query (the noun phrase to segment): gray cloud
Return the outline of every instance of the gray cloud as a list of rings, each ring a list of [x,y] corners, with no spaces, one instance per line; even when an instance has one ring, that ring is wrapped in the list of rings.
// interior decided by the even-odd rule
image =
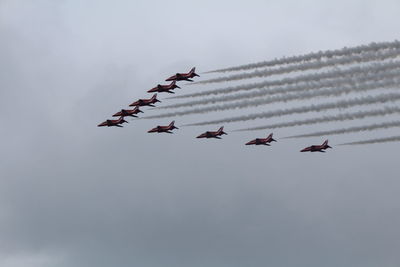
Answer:
[[[342,1],[322,4],[318,1],[243,2],[121,1],[112,4],[108,1],[21,1],[7,0],[0,3],[1,58],[0,69],[0,109],[2,146],[0,156],[0,265],[6,267],[197,266],[341,266],[397,266],[399,242],[398,187],[397,153],[389,150],[395,143],[375,147],[372,154],[369,146],[336,148],[325,155],[301,155],[296,151],[309,144],[295,139],[277,143],[267,149],[246,148],[243,143],[252,137],[246,133],[235,134],[227,127],[228,135],[222,140],[196,140],[195,135],[207,129],[199,127],[181,129],[172,135],[149,135],[145,131],[164,120],[132,120],[124,129],[96,128],[97,124],[136,99],[147,97],[146,91],[172,74],[196,66],[199,71],[271,58],[397,39],[399,1]],[[348,142],[348,137],[344,135],[331,142],[336,143]],[[276,133],[277,137],[297,133],[283,130]],[[396,136],[394,132],[387,128],[385,136]],[[177,127],[187,122],[177,119]],[[152,110],[143,109],[150,116]]]

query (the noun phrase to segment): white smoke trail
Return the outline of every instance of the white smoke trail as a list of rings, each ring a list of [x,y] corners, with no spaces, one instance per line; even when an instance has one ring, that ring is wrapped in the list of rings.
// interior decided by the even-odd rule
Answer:
[[[371,131],[379,129],[384,129],[396,127],[400,127],[400,121],[390,121],[392,122],[387,122],[374,124],[344,128],[340,129],[323,131],[315,132],[307,134],[296,135],[292,136],[284,137],[281,139],[303,138],[310,137],[324,136],[329,135],[334,135],[350,133],[366,131]]]
[[[332,58],[325,61],[310,62],[296,65],[291,65],[275,69],[257,70],[249,73],[245,73],[221,77],[200,81],[192,84],[203,84],[223,82],[246,79],[260,77],[266,77],[279,74],[285,74],[297,71],[313,70],[320,69],[331,66],[344,65],[356,63],[362,63],[374,61],[382,61],[387,59],[394,58],[398,57],[400,53],[400,49],[395,49],[391,50],[385,50],[374,52],[370,52],[347,56],[349,57],[337,58]]]
[[[382,80],[377,82],[357,84],[351,86],[335,87],[328,89],[307,91],[303,91],[299,93],[280,95],[252,100],[245,99],[239,102],[236,102],[219,105],[208,106],[201,108],[195,108],[186,110],[167,113],[145,117],[146,118],[162,118],[195,114],[234,109],[240,109],[281,102],[297,101],[299,100],[310,99],[318,97],[326,97],[337,96],[354,92],[365,92],[378,89],[396,87],[400,85],[400,78],[393,80],[392,79],[386,80]]]
[[[353,145],[373,144],[379,143],[394,142],[400,141],[400,136],[393,136],[391,137],[381,138],[365,140],[361,141],[352,142],[339,144],[338,146]]]
[[[240,91],[244,91],[256,89],[265,89],[271,87],[287,85],[313,81],[318,81],[327,79],[331,79],[339,77],[349,77],[357,75],[363,75],[374,74],[378,72],[390,71],[392,69],[396,69],[400,68],[400,62],[396,61],[395,62],[381,63],[374,63],[367,66],[359,66],[351,67],[347,69],[343,70],[333,70],[325,72],[302,75],[299,75],[295,77],[285,78],[277,80],[267,81],[260,82],[222,88],[210,90],[189,94],[181,95],[168,98],[173,99],[188,98],[212,95],[227,94],[236,92]]]
[[[354,106],[367,105],[373,104],[391,102],[400,100],[400,93],[390,93],[386,94],[377,96],[369,96],[338,101],[325,103],[314,105],[284,109],[271,111],[240,116],[207,121],[185,125],[186,126],[196,126],[216,124],[225,123],[230,123],[240,121],[244,121],[253,120],[261,118],[269,118],[295,114],[326,110],[335,109],[349,108]]]
[[[400,107],[386,107],[383,109],[372,110],[366,111],[362,111],[332,115],[328,115],[314,118],[285,122],[266,125],[248,128],[244,128],[233,131],[251,131],[271,129],[281,128],[285,128],[298,126],[311,125],[321,123],[326,123],[330,122],[351,120],[362,119],[366,118],[373,117],[385,116],[393,114],[400,114]]]
[[[357,54],[372,51],[376,51],[386,49],[400,48],[400,43],[396,40],[392,42],[371,43],[367,45],[362,45],[349,48],[345,47],[341,49],[333,50],[329,50],[310,53],[304,55],[287,57],[272,60],[243,65],[227,68],[219,69],[211,71],[205,73],[225,72],[251,69],[265,67],[270,67],[278,65],[297,63],[314,60],[320,60],[323,58],[329,58],[349,55],[352,54]]]
[[[199,105],[213,104],[221,102],[225,102],[253,98],[257,98],[269,95],[307,91],[312,91],[324,88],[329,88],[364,83],[370,81],[378,81],[400,77],[400,61],[399,64],[399,68],[390,70],[380,70],[374,71],[372,76],[370,73],[363,73],[356,75],[347,77],[345,75],[336,79],[309,81],[303,83],[299,85],[289,85],[271,88],[267,90],[259,90],[233,95],[226,95],[181,103],[157,108],[160,109],[170,109],[184,107],[189,107]]]

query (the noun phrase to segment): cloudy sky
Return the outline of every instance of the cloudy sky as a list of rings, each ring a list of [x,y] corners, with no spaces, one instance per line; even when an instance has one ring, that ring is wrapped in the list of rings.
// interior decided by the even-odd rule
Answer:
[[[331,128],[336,124],[278,130],[274,132],[278,142],[269,147],[244,147],[244,142],[270,132],[229,132],[235,128],[260,125],[263,121],[224,125],[228,134],[223,140],[198,140],[193,137],[216,126],[182,127],[172,135],[146,134],[148,129],[158,124],[167,124],[171,119],[149,120],[132,120],[123,128],[97,128],[97,124],[138,98],[148,97],[146,91],[172,74],[196,66],[200,73],[212,69],[317,51],[398,39],[400,1],[395,0],[281,1],[105,1],[0,0],[0,144],[0,267],[76,267],[141,266],[145,267],[206,266],[277,266],[333,266],[400,266],[400,232],[400,188],[397,143],[346,147],[334,147],[338,143],[374,137],[396,135],[398,129],[329,137],[334,148],[327,153],[307,154],[297,152],[305,146],[324,141],[320,138],[279,140],[278,137]],[[215,119],[228,114],[240,115],[245,111],[235,110],[224,114],[212,113],[177,118],[177,126],[202,120]],[[202,86],[184,86],[178,93],[202,91]],[[161,94],[162,105],[170,102]],[[144,107],[147,114],[156,112]],[[264,111],[266,107],[252,109]]]

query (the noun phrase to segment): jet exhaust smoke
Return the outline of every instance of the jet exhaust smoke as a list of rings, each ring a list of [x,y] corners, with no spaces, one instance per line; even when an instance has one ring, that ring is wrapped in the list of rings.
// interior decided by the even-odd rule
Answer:
[[[284,74],[293,72],[297,71],[312,70],[321,69],[325,67],[341,65],[345,65],[355,63],[359,63],[375,61],[379,60],[380,61],[391,58],[395,58],[399,56],[400,52],[400,49],[393,49],[391,50],[383,50],[375,52],[369,52],[360,54],[352,55],[347,56],[349,57],[337,58],[331,58],[324,61],[311,62],[295,65],[291,65],[275,69],[257,70],[249,73],[245,73],[221,77],[200,81],[192,84],[203,84],[223,82],[239,80],[260,77],[266,77],[279,74]]]
[[[245,121],[258,119],[263,118],[269,118],[281,116],[288,115],[318,111],[343,108],[347,108],[355,106],[375,104],[378,103],[383,103],[396,101],[400,99],[400,93],[389,93],[384,95],[374,96],[370,96],[355,98],[348,100],[343,100],[314,105],[277,110],[234,117],[227,118],[196,123],[185,125],[186,126],[196,126],[216,124],[225,123],[230,123],[240,121]]]
[[[271,88],[267,90],[259,90],[233,95],[226,95],[198,100],[175,104],[157,108],[160,109],[170,109],[184,107],[189,107],[199,105],[214,104],[220,102],[225,102],[253,98],[257,98],[269,95],[284,94],[298,92],[300,100],[302,95],[309,98],[312,93],[318,96],[319,92],[315,90],[326,88],[333,88],[332,95],[339,95],[350,90],[347,88],[336,88],[334,87],[345,86],[364,83],[370,81],[377,81],[376,84],[381,83],[383,88],[385,86],[383,81],[386,79],[392,79],[400,77],[400,71],[396,69],[392,71],[383,70],[385,71],[375,71],[373,75],[367,74],[358,75],[353,77],[342,77],[332,80],[310,81],[303,83],[300,85],[290,85]],[[277,100],[266,101],[265,103],[269,103],[281,101],[289,101],[296,98],[292,96],[283,96],[275,97]],[[364,90],[358,86],[353,86],[352,91]],[[203,110],[220,110],[215,107],[205,108]],[[229,105],[233,107],[238,107],[237,103]],[[256,103],[262,101],[260,99],[253,102]],[[321,93],[321,95],[331,95],[326,93]],[[369,86],[373,86],[371,83]],[[391,85],[397,85],[396,83]],[[368,88],[364,89],[368,91]],[[308,92],[313,91],[315,92]]]
[[[314,60],[320,60],[323,58],[328,58],[344,56],[352,54],[357,54],[365,52],[383,50],[383,49],[400,48],[400,43],[396,40],[392,42],[371,43],[367,45],[362,45],[349,48],[345,47],[341,49],[333,50],[329,50],[310,53],[303,55],[287,57],[272,60],[249,64],[226,68],[214,70],[206,72],[207,73],[225,72],[234,71],[245,70],[264,67],[270,67],[278,65],[297,63]]]
[[[260,126],[235,130],[233,130],[234,132],[247,131],[251,131],[271,129],[293,127],[298,126],[311,125],[321,123],[326,123],[330,122],[351,120],[362,119],[372,117],[376,117],[389,115],[394,114],[400,114],[400,107],[387,107],[383,109],[374,110],[345,113],[334,115],[330,115],[313,118],[308,119],[291,121]]]
[[[400,62],[396,62],[380,63],[374,63],[367,66],[357,66],[349,68],[345,70],[332,70],[320,73],[313,74],[299,75],[295,77],[285,78],[277,80],[267,81],[260,82],[222,88],[210,90],[189,94],[179,96],[169,97],[171,99],[176,99],[197,97],[213,95],[226,94],[232,93],[240,91],[244,91],[256,89],[265,89],[270,87],[287,85],[300,83],[307,82],[314,82],[323,80],[328,79],[332,79],[340,77],[349,77],[358,75],[362,75],[366,76],[370,74],[374,74],[400,68]],[[175,105],[171,105],[171,107],[175,107]]]
[[[395,142],[400,141],[400,136],[393,136],[391,137],[381,138],[365,140],[361,141],[352,142],[339,144],[339,146],[352,145],[356,145],[371,144],[382,143],[391,142]]]
[[[263,98],[252,100],[248,100],[246,99],[239,102],[228,103],[226,104],[209,106],[201,108],[197,108],[181,111],[179,111],[150,116],[144,118],[162,118],[169,117],[212,112],[233,109],[240,109],[281,102],[285,102],[294,101],[319,97],[324,97],[337,96],[354,92],[364,92],[378,89],[387,88],[400,85],[400,79],[396,80],[382,80],[377,82],[365,83],[351,86],[336,87],[328,89],[320,90],[303,91],[299,93],[272,96],[268,98]]]
[[[379,129],[385,129],[389,128],[400,127],[400,121],[390,121],[392,122],[387,122],[362,126],[358,126],[352,127],[333,130],[322,131],[306,134],[283,137],[282,139],[303,138],[309,137],[313,137],[330,135],[334,135],[350,133],[366,131],[371,131]]]

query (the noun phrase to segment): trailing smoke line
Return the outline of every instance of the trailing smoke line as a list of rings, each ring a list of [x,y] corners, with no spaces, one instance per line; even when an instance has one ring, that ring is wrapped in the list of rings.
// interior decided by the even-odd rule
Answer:
[[[366,140],[353,142],[338,144],[338,146],[352,145],[356,145],[371,144],[380,143],[393,142],[400,141],[400,136],[394,136],[385,138],[372,139]]]
[[[223,82],[246,79],[260,77],[266,77],[279,74],[284,74],[293,72],[297,71],[312,70],[321,69],[325,67],[350,64],[367,62],[380,60],[379,61],[391,58],[397,58],[400,54],[400,49],[395,49],[386,51],[384,50],[372,53],[373,52],[347,56],[349,57],[327,59],[326,61],[311,62],[295,65],[291,65],[275,69],[257,70],[249,73],[245,73],[221,77],[200,81],[192,84],[202,84]]]
[[[313,118],[308,119],[291,121],[287,122],[278,123],[255,127],[239,129],[233,132],[264,130],[268,129],[285,128],[298,126],[311,125],[321,123],[326,123],[331,122],[351,120],[362,119],[372,117],[376,117],[389,115],[394,114],[400,114],[400,107],[387,107],[383,109],[364,111],[360,111],[356,112],[339,114],[335,115],[330,115]]]
[[[216,124],[224,123],[228,123],[240,121],[244,121],[253,120],[261,118],[269,118],[295,114],[312,112],[317,111],[315,112],[326,110],[344,108],[349,108],[354,106],[367,105],[381,103],[391,102],[400,100],[400,93],[391,93],[377,96],[370,96],[355,98],[348,100],[342,100],[334,102],[322,103],[322,104],[299,107],[271,111],[240,116],[227,118],[196,123],[185,125],[186,126],[196,126]]]
[[[295,84],[305,82],[317,81],[325,79],[331,79],[339,77],[349,77],[363,74],[366,76],[371,73],[374,74],[377,72],[381,72],[388,71],[392,69],[400,68],[400,62],[396,61],[395,62],[383,63],[374,63],[370,65],[366,66],[361,66],[351,67],[345,70],[333,70],[325,72],[302,75],[299,75],[295,77],[285,78],[277,80],[259,82],[242,85],[234,86],[223,88],[204,91],[195,93],[177,96],[169,97],[169,99],[175,99],[196,97],[203,96],[225,94],[256,89],[265,89],[274,86],[280,86],[284,85]]]
[[[393,48],[400,48],[400,43],[396,40],[392,42],[371,43],[367,45],[362,45],[349,48],[345,47],[341,49],[333,50],[329,50],[309,53],[304,55],[287,57],[272,60],[249,64],[215,70],[206,72],[206,73],[225,72],[232,71],[245,70],[264,67],[270,67],[278,65],[297,63],[314,60],[319,60],[323,58],[329,58],[348,55],[353,54],[357,54],[365,52],[374,51]]]
[[[341,134],[358,132],[367,131],[371,131],[379,129],[384,129],[396,127],[400,127],[400,121],[393,121],[389,122],[386,122],[377,124],[373,124],[362,126],[358,126],[352,127],[333,130],[322,131],[306,134],[283,137],[282,139],[302,138],[309,137],[313,137],[331,135],[336,135]]]
[[[260,90],[254,91],[233,95],[227,95],[197,100],[160,107],[157,109],[170,109],[184,107],[190,107],[198,105],[215,104],[213,103],[224,102],[253,98],[257,98],[269,95],[292,93],[292,92],[313,91],[324,88],[331,88],[348,85],[363,83],[370,81],[381,81],[387,79],[391,79],[395,78],[400,77],[400,71],[396,69],[392,71],[378,71],[374,72],[374,75],[365,75],[350,77],[341,77],[334,80],[327,80],[307,82],[300,85],[291,85],[276,87],[266,90]],[[282,95],[281,98],[285,98]]]
[[[220,105],[207,106],[202,108],[197,108],[181,111],[167,113],[145,117],[146,118],[162,118],[195,114],[234,109],[241,109],[251,107],[256,107],[260,105],[265,105],[280,102],[285,102],[309,99],[319,97],[324,97],[337,96],[354,92],[364,92],[378,89],[387,88],[400,85],[400,79],[396,80],[386,80],[370,83],[356,84],[352,86],[342,87],[337,87],[321,90],[305,91],[298,93],[273,96],[268,98],[263,98],[252,100],[243,100],[239,102],[236,102]]]

